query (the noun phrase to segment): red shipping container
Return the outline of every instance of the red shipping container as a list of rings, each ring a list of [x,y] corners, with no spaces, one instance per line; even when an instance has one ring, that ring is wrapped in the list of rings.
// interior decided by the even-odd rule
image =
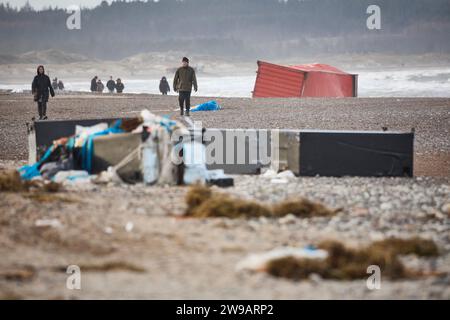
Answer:
[[[284,66],[261,61],[258,61],[258,71],[253,93],[253,98],[274,97],[357,97],[357,75],[347,73],[329,65],[323,64],[310,64],[291,66]]]

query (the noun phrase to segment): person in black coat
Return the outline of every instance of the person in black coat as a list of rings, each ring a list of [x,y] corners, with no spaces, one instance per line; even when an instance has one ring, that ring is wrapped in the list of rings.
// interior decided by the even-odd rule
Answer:
[[[46,112],[47,108],[47,104],[49,97],[49,91],[52,97],[54,97],[55,93],[53,88],[49,77],[45,73],[44,66],[40,65],[37,69],[37,74],[34,78],[32,84],[32,92],[34,96],[34,101],[37,102],[38,106],[39,120],[43,120],[47,119]]]
[[[170,92],[170,87],[168,82],[166,78],[167,77],[162,77],[161,81],[160,79],[159,89],[162,94],[163,95],[167,95],[168,92]]]
[[[116,81],[116,85],[115,86],[117,93],[122,93],[124,89],[124,85],[120,78],[119,77]]]
[[[97,81],[98,77],[96,76],[91,80],[91,84],[90,88],[91,92],[97,92]]]
[[[115,89],[115,81],[114,81],[112,76],[111,76],[109,81],[107,82],[106,87],[108,88],[109,92],[109,93],[113,93]]]

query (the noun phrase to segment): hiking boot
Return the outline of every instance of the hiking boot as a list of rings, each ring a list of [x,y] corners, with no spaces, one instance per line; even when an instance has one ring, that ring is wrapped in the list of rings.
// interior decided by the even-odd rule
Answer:
[[[184,116],[184,111],[182,108],[180,111],[180,116]]]
[[[47,120],[48,118],[49,117],[45,116],[44,115],[43,120]]]
[[[190,111],[188,110],[186,110],[186,116],[189,117],[190,115]]]

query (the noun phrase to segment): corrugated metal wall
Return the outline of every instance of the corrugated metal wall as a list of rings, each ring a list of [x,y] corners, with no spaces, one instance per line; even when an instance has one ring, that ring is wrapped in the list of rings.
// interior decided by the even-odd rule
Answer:
[[[258,69],[257,76],[253,93],[253,97],[300,97],[304,78],[304,73],[301,71],[286,67],[259,61],[258,62]]]
[[[280,97],[355,97],[357,94],[357,75],[348,74],[334,67],[328,65],[320,64],[302,65],[289,67],[260,61],[258,61],[258,69],[253,94],[253,98]]]

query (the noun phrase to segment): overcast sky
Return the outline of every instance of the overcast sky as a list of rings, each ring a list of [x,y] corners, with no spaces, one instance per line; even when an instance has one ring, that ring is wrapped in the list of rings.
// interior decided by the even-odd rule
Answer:
[[[29,3],[36,9],[42,9],[43,7],[47,7],[51,5],[52,7],[57,6],[61,8],[65,8],[71,5],[78,5],[84,7],[94,7],[100,4],[103,0],[44,0],[29,0]],[[28,0],[0,0],[0,2],[5,4],[9,2],[11,6],[16,7],[22,7]],[[108,0],[109,4],[113,0]]]

